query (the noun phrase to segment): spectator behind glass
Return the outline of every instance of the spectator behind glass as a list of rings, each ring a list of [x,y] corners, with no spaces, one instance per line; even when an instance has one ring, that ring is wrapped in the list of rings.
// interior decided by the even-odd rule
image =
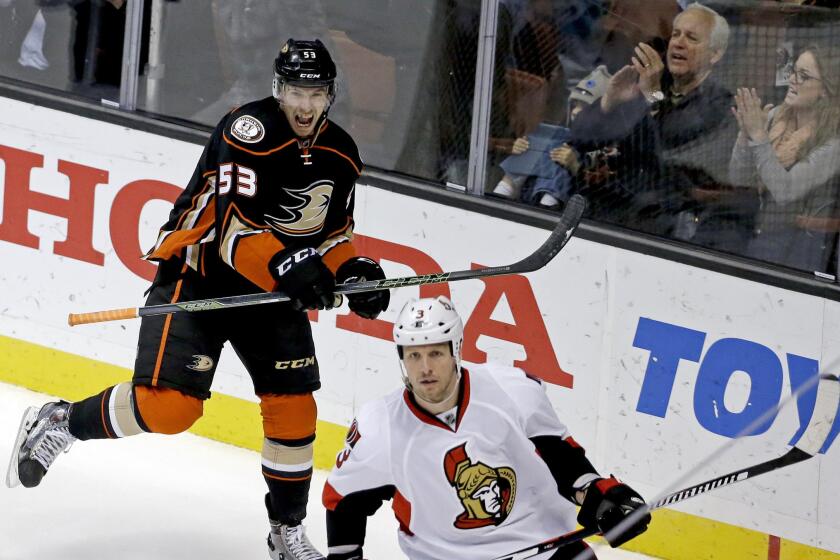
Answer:
[[[694,196],[696,190],[719,188],[727,182],[728,160],[736,131],[728,113],[732,103],[732,94],[712,79],[712,70],[726,53],[730,29],[725,19],[708,7],[693,3],[675,18],[665,60],[648,44],[638,43],[630,63],[613,76],[596,110],[583,112],[575,123],[576,135],[581,141],[599,143],[616,141],[626,149],[625,157],[643,159],[654,157],[660,161],[657,166],[638,166],[643,176],[623,176],[621,182],[637,190],[623,214],[613,216],[618,222],[633,228],[687,240],[694,236],[697,225],[722,215],[730,216],[718,208],[699,208]],[[732,241],[720,236],[721,226],[707,224],[714,234],[709,244],[729,246]],[[634,173],[632,166],[624,166],[625,173]]]
[[[125,18],[125,0],[0,0],[0,74],[7,77],[76,93],[96,100],[103,99],[118,100],[121,76]]]
[[[0,73],[13,76],[18,68],[32,68],[39,71],[48,68],[49,64],[43,52],[43,47],[46,22],[42,10],[30,0],[24,2],[12,0],[0,0]]]
[[[281,2],[267,2],[260,0],[213,0],[211,5],[222,68],[229,87],[216,99],[199,108],[190,118],[195,121],[209,124],[217,122],[221,117],[233,108],[255,99],[264,97],[270,93],[266,88],[263,70],[270,65],[276,54],[278,37],[284,41],[291,36],[309,39],[319,37],[331,52],[337,52],[328,32],[325,10],[320,0],[288,0]],[[330,112],[334,119],[344,111],[341,101]],[[342,90],[343,76],[339,75],[336,86]]]
[[[781,105],[775,108],[763,107],[755,89],[738,88],[732,112],[736,117],[740,132],[732,153],[730,168],[733,182],[750,185],[758,189],[761,202],[754,233],[746,252],[751,257],[808,271],[827,271],[833,235],[808,226],[819,218],[829,217],[836,208],[836,185],[840,167],[840,57],[822,47],[813,45],[806,48],[796,60],[787,93]]]
[[[567,142],[570,130],[566,127],[541,123],[531,136],[533,146],[527,135],[516,139],[512,148],[512,154],[500,164],[505,174],[493,190],[493,194],[511,200],[517,200],[547,208],[556,208],[569,199],[573,178],[580,169],[579,157],[572,146]],[[569,95],[569,114],[567,119],[570,124],[582,110],[600,99],[606,88],[610,76],[603,65],[598,67],[575,86]]]

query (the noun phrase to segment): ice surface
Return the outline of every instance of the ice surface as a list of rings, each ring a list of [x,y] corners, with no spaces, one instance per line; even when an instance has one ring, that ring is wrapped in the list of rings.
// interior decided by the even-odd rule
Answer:
[[[148,434],[117,441],[76,442],[66,455],[59,456],[40,486],[33,489],[0,487],[0,560],[25,560],[51,558],[66,560],[89,560],[102,557],[111,560],[187,560],[268,559],[265,542],[268,526],[263,504],[265,490],[258,453],[187,434],[168,436]],[[0,465],[5,469],[23,409],[52,399],[48,396],[0,383]],[[396,541],[396,522],[387,503],[369,523],[365,555],[372,560],[404,560]],[[327,472],[315,471],[307,520],[308,533],[315,546],[326,549],[324,518],[320,495]],[[598,549],[600,560],[638,560],[647,557],[622,551]]]

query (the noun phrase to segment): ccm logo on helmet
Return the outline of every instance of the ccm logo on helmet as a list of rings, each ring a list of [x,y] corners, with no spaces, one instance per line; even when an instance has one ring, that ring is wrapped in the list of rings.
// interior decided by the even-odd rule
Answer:
[[[301,73],[299,77],[301,78],[310,79],[316,79],[321,77],[321,75],[320,74],[312,73]]]

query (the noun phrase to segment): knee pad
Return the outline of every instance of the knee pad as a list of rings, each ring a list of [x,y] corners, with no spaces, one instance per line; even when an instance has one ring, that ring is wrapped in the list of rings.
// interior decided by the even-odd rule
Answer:
[[[135,403],[137,415],[145,425],[146,431],[163,434],[176,434],[187,430],[203,415],[203,400],[185,394],[178,390],[165,387],[153,387],[142,385],[135,385]]]
[[[312,393],[290,395],[270,394],[260,395],[260,405],[265,437],[280,440],[314,440],[317,416],[317,407]]]

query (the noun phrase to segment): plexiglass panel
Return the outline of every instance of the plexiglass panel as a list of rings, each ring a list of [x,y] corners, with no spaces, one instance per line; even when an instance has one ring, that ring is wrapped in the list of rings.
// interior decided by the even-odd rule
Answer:
[[[153,1],[164,11],[158,19],[152,7],[148,66],[141,77],[140,108],[213,126],[232,107],[271,94],[272,64],[281,45],[289,38],[323,40],[339,65],[338,97],[329,115],[355,137],[367,164],[435,181],[451,178],[461,184],[468,152],[480,2],[377,0],[356,2],[316,0],[273,2],[258,0],[228,0],[168,2]]]
[[[102,98],[115,103],[119,97],[126,9],[126,0],[0,0],[0,75],[38,85],[65,91],[98,101]]]
[[[591,218],[647,233],[810,272],[837,273],[836,243],[840,214],[837,203],[840,166],[840,14],[835,8],[805,7],[778,2],[703,2],[703,6],[667,0],[635,1],[511,0],[500,4],[506,16],[499,19],[498,37],[511,36],[506,49],[497,50],[497,63],[505,62],[496,84],[499,101],[491,120],[508,138],[491,140],[485,192],[513,202],[558,211],[575,192],[588,196]]]

